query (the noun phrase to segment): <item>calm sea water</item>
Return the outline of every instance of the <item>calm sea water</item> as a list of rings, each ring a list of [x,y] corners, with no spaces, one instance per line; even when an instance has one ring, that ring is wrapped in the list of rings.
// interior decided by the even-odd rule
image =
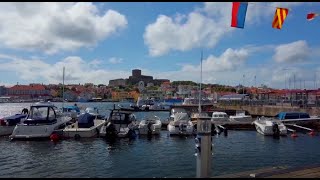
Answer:
[[[121,139],[111,144],[100,138],[84,139],[77,141],[72,139],[61,141],[55,144],[50,141],[9,141],[7,137],[0,137],[0,177],[110,177],[121,177],[125,178],[142,177],[196,177],[196,158],[194,155],[194,137],[185,138],[168,136],[168,132],[164,130],[159,136],[149,139],[146,137],[139,137],[135,140]],[[218,135],[213,137],[214,148],[213,149],[214,154],[212,158],[212,176],[237,172],[272,166],[288,165],[293,167],[320,163],[320,136],[311,137],[306,134],[299,134],[299,138],[293,139],[289,136],[278,139],[263,136],[254,131],[229,131],[228,136]],[[0,117],[20,112],[23,107],[28,107],[30,103],[20,104],[15,104],[0,104]],[[102,113],[113,107],[113,103],[77,103],[81,108],[96,106]],[[169,116],[169,112],[157,112],[156,114],[164,120]],[[145,113],[136,113],[138,119],[144,116]],[[61,102],[56,104],[61,107]]]

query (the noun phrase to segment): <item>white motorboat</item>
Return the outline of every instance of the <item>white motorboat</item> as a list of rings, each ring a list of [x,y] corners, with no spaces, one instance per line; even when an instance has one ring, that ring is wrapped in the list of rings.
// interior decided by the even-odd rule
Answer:
[[[229,121],[229,117],[228,117],[227,113],[223,112],[213,112],[212,114],[211,121],[212,123],[217,122],[225,122]]]
[[[82,138],[87,138],[99,136],[100,130],[102,126],[107,122],[98,115],[97,109],[89,108],[87,108],[85,112],[81,114],[76,122],[72,124],[67,126],[63,131],[63,137],[68,138],[73,138],[77,139]]]
[[[160,134],[161,129],[162,125],[162,123],[159,117],[154,115],[146,115],[139,124],[138,128],[139,130],[139,134],[143,135],[147,135]]]
[[[11,135],[10,134],[10,139],[23,139],[44,138],[49,138],[54,131],[64,129],[69,121],[70,121],[72,117],[64,116],[62,114],[54,104],[47,102],[40,102],[33,105],[31,105],[29,114],[28,114],[27,118],[16,125]]]
[[[137,101],[136,105],[131,105],[129,106],[135,109],[148,110],[168,110],[170,109],[170,105],[166,105],[165,103],[161,103],[161,102],[156,100],[153,98],[144,99],[140,97],[139,97]]]
[[[27,117],[27,114],[14,114],[16,115],[1,118],[0,121],[0,136],[4,136],[11,135],[16,125],[16,124],[21,123],[19,122]]]
[[[243,122],[252,122],[253,120],[251,115],[246,115],[244,111],[236,111],[236,115],[232,116],[229,117],[230,121]]]
[[[262,117],[254,121],[253,124],[254,124],[257,131],[259,133],[263,135],[271,135],[276,136],[283,135],[281,136],[287,135],[287,129],[285,125],[279,120],[272,118],[266,118]]]
[[[178,112],[174,114],[174,118],[173,121],[170,121],[167,127],[168,130],[170,135],[192,135],[194,130],[194,127],[190,117],[187,113]]]
[[[135,128],[137,126],[137,122],[135,117],[134,114],[133,114],[129,112],[125,112],[118,109],[113,109],[110,114],[105,124],[101,127],[100,132],[100,136],[108,139],[109,138],[115,138],[117,137],[122,138],[126,138],[126,137],[130,138],[134,138],[136,137]]]

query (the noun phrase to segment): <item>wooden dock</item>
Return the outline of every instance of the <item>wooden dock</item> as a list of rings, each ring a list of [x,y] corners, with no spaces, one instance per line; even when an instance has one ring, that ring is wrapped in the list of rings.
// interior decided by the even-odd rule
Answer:
[[[300,167],[279,166],[277,167],[269,167],[256,170],[247,171],[233,174],[222,175],[213,177],[214,178],[319,178],[320,176],[320,165],[318,164],[316,165],[312,165]]]

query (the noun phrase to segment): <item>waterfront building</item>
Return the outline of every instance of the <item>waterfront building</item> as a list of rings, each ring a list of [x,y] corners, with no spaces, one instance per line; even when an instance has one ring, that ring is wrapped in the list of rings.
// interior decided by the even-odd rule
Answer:
[[[44,85],[38,84],[31,84],[29,85],[16,85],[7,89],[7,92],[8,96],[17,98],[21,99],[25,99],[42,98],[51,98],[50,91],[46,89]]]
[[[191,97],[191,92],[193,88],[193,86],[191,85],[178,85],[178,88],[177,95],[182,98],[186,98]]]
[[[127,84],[126,80],[127,81],[128,80],[124,79],[120,78],[122,79],[118,79],[110,80],[109,82],[109,86],[114,86],[112,87],[121,86],[126,86]]]
[[[109,86],[119,86],[134,85],[138,84],[141,81],[145,82],[143,83],[145,84],[152,83],[156,86],[160,86],[163,82],[170,82],[170,80],[166,79],[153,79],[153,76],[149,76],[143,75],[142,74],[140,69],[133,69],[132,71],[132,75],[128,77],[130,78],[124,79],[118,79],[110,80],[109,82]]]
[[[113,91],[112,94],[112,100],[115,101],[121,101],[129,99],[132,99],[133,97],[134,101],[137,101],[140,94],[139,92],[135,91]]]
[[[66,90],[68,91],[64,92],[64,99],[71,102],[75,102],[78,101],[78,94],[75,92],[70,90]]]
[[[3,96],[7,94],[7,88],[4,86],[0,86],[0,96]]]

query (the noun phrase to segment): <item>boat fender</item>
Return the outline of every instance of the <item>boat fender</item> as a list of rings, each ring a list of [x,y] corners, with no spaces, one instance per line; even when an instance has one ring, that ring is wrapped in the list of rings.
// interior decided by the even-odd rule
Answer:
[[[75,134],[74,138],[76,139],[74,140],[78,140],[82,137],[78,134]]]
[[[312,130],[308,133],[310,136],[314,136],[315,135],[315,131],[313,130]]]
[[[292,138],[295,138],[299,136],[295,133],[297,132],[293,132],[291,135]]]
[[[58,142],[59,140],[59,135],[55,133],[54,133],[50,135],[50,140],[53,142]]]

